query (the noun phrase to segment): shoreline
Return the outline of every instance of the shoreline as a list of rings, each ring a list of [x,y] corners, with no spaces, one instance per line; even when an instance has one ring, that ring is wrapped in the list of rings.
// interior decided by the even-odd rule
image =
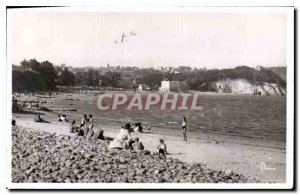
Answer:
[[[285,96],[287,95],[275,94],[264,95],[266,94],[259,95],[255,95],[250,93],[227,93],[223,92],[207,91],[198,91],[192,90],[176,92],[176,91],[165,92],[157,90],[142,91],[134,90],[111,90],[93,89],[89,89],[81,88],[83,89],[78,89],[78,91],[74,90],[72,91],[65,90],[67,91],[62,90],[58,90],[46,92],[40,91],[42,92],[27,92],[30,93],[43,94],[39,97],[46,96],[50,92],[55,94],[56,93],[76,94],[80,94],[81,91],[83,93],[81,94],[96,95],[100,95],[106,93],[130,93],[128,94],[135,93],[148,94],[152,93],[159,94],[171,94],[175,93],[184,94],[190,94],[209,95],[232,96],[251,96],[256,97],[277,96],[282,97],[280,96]],[[24,92],[13,91],[12,94],[24,94]]]
[[[140,119],[139,113],[132,113],[131,118],[121,111],[117,113],[100,113],[93,105],[95,102],[94,96],[90,95],[71,94],[67,95],[58,95],[47,96],[41,95],[30,97],[20,97],[19,100],[24,101],[31,101],[36,99],[40,101],[44,99],[45,103],[41,104],[53,111],[32,110],[27,113],[13,113],[12,116],[16,121],[18,126],[35,130],[40,131],[54,132],[60,134],[72,135],[69,131],[69,123],[57,122],[57,114],[65,114],[79,123],[83,113],[93,113],[95,126],[104,130],[104,136],[108,136],[114,138],[119,131],[121,126],[128,122],[134,122],[134,119],[152,126],[151,131],[147,130],[143,133],[138,134],[134,133],[131,137],[139,137],[141,141],[147,150],[152,151],[157,147],[159,139],[163,138],[167,144],[169,156],[180,160],[187,163],[205,163],[210,168],[216,170],[230,170],[244,175],[248,178],[253,178],[261,182],[284,183],[286,180],[286,148],[285,141],[280,141],[262,137],[254,138],[258,134],[250,134],[253,137],[249,137],[245,134],[226,135],[227,130],[221,132],[217,131],[206,132],[202,126],[198,126],[196,131],[189,131],[189,125],[187,130],[188,136],[188,142],[183,142],[181,131],[177,125],[165,123],[164,125],[156,124],[154,126],[152,118],[148,118]],[[53,121],[49,124],[37,123],[33,122],[33,112],[42,113],[42,118],[48,121]],[[160,121],[159,113],[153,116]],[[164,121],[172,121],[177,120],[165,118]],[[115,120],[114,114],[120,118]],[[269,170],[263,168],[275,168]],[[75,108],[77,111],[70,111]]]

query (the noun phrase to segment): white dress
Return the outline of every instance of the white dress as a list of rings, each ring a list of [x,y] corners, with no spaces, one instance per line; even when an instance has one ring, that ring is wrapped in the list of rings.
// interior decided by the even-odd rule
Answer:
[[[110,149],[119,148],[126,148],[128,147],[128,143],[131,139],[131,136],[128,129],[122,129],[118,134],[115,139],[111,142],[110,141],[109,147]]]

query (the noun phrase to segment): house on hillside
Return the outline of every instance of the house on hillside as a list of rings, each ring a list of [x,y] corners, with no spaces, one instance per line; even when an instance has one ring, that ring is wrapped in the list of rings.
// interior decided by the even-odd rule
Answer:
[[[258,65],[257,64],[255,70],[260,71],[262,68],[262,66]]]
[[[144,84],[139,84],[138,89],[136,90],[141,91],[146,91],[150,90],[150,87],[148,85]]]
[[[161,86],[159,87],[159,91],[164,92],[179,91],[183,90],[184,88],[185,90],[185,86],[184,82],[174,81],[170,81],[165,80],[161,81]]]

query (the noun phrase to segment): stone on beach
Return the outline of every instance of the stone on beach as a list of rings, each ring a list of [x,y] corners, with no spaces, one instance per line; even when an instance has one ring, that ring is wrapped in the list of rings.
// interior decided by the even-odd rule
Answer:
[[[229,176],[228,177],[233,175],[233,171],[229,169],[230,170],[225,171],[225,176]]]
[[[254,182],[236,173],[231,170],[221,171],[212,170],[200,163],[192,164],[182,162],[177,159],[169,158],[161,158],[157,155],[152,155],[149,151],[137,152],[132,152],[128,150],[108,150],[109,140],[87,139],[80,137],[71,137],[63,135],[57,135],[44,132],[32,131],[28,129],[18,127],[12,129],[12,182],[19,183],[27,182],[62,183],[78,183],[82,182],[89,183],[112,182],[152,183],[156,182],[160,183],[165,182],[172,183],[177,182],[208,183],[217,183],[221,182],[234,183],[239,183]]]

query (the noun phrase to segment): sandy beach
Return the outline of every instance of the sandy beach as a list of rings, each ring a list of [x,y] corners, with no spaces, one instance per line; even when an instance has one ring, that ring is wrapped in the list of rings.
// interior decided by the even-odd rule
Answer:
[[[225,136],[212,133],[201,132],[199,136],[195,137],[188,133],[188,142],[183,142],[178,129],[174,130],[175,134],[164,131],[164,129],[155,128],[155,130],[147,130],[143,133],[133,133],[131,137],[139,137],[147,150],[152,151],[158,146],[158,139],[163,138],[168,148],[169,156],[188,163],[193,163],[197,162],[206,164],[207,167],[216,170],[231,170],[237,173],[241,174],[250,179],[255,179],[261,182],[272,182],[284,183],[286,172],[286,154],[284,145],[279,144],[275,141],[268,141],[257,139],[250,139],[246,137]],[[40,111],[42,118],[51,122],[50,124],[33,122],[33,114],[26,114],[14,113],[12,118],[16,120],[18,126],[38,131],[44,131],[52,133],[74,136],[69,130],[69,123],[57,121],[57,112]],[[95,120],[95,125],[104,130],[104,136],[106,136],[114,138],[120,130],[121,123],[106,122],[103,120],[99,121]],[[51,99],[43,98],[48,102],[42,105],[53,110],[55,109],[64,109],[63,107],[51,103]],[[79,123],[79,119],[81,115],[80,109],[76,112],[69,112],[68,115],[73,117]]]

